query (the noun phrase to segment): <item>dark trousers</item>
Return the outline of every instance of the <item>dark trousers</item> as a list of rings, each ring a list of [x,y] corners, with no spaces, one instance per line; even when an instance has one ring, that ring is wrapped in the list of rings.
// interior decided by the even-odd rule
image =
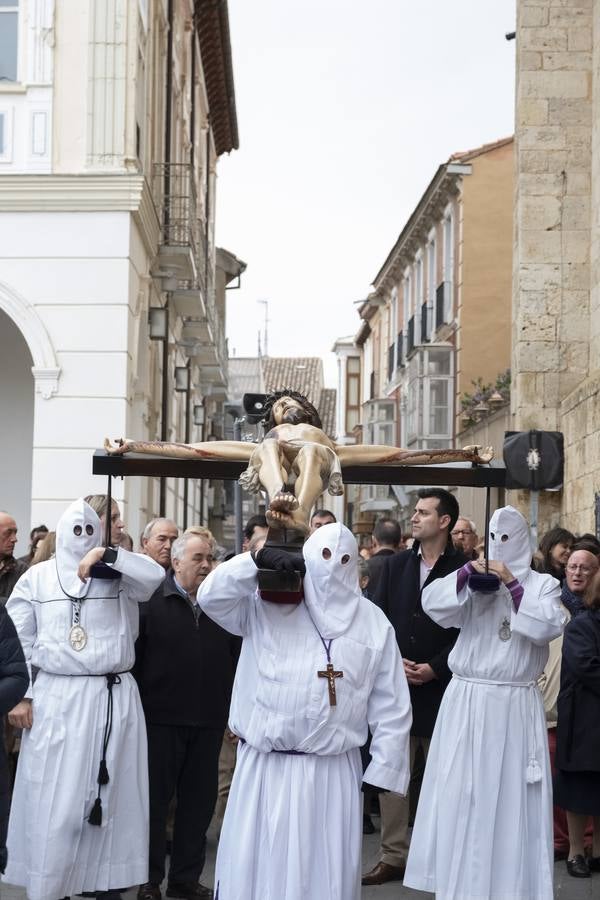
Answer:
[[[169,882],[198,882],[205,861],[206,834],[215,806],[218,787],[218,760],[224,731],[197,727],[158,725],[148,724],[150,820],[149,882],[162,883],[165,871],[167,813],[171,799],[176,796],[176,805],[169,875]]]

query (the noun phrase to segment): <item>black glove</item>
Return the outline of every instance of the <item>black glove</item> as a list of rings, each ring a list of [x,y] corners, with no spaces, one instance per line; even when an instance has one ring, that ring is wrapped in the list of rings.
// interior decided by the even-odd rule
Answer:
[[[283,550],[265,545],[258,551],[252,555],[257,566],[261,568],[291,573],[299,572],[301,576],[305,575],[306,569],[304,560],[301,554],[288,552]]]

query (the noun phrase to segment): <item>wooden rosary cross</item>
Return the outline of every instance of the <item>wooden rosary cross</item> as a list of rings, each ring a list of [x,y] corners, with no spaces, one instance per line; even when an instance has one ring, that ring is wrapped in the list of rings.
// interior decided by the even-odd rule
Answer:
[[[343,677],[343,671],[335,671],[332,663],[328,662],[326,670],[322,671],[318,671],[318,677],[326,678],[328,679],[329,701],[330,706],[336,706],[336,692],[335,679]]]

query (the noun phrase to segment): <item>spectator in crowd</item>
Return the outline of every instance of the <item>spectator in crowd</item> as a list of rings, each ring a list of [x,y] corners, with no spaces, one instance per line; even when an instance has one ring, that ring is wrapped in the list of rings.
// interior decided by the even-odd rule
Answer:
[[[600,871],[600,574],[597,570],[585,595],[585,610],[572,618],[565,630],[562,651],[561,681],[557,707],[558,711],[556,761],[557,772],[554,782],[554,801],[567,811],[569,853],[566,865],[570,875],[576,877],[589,877],[590,871]],[[586,860],[584,850],[584,836],[589,816],[593,817],[593,844],[590,858]]]
[[[124,524],[122,520],[118,503],[113,499],[111,503],[110,526],[110,547],[117,548],[120,546],[121,538],[124,528]],[[94,511],[99,516],[102,523],[102,527],[106,529],[107,496],[102,494],[85,496],[84,500]],[[101,538],[104,540],[104,531]]]
[[[31,565],[34,565],[52,558],[55,554],[56,548],[56,531],[49,531],[46,536],[41,539],[38,543],[36,549]]]
[[[447,628],[461,629],[448,663],[454,675],[441,704],[426,765],[404,882],[405,886],[436,893],[437,897],[551,900],[554,868],[551,827],[552,786],[546,748],[543,707],[535,681],[541,674],[548,651],[548,643],[562,632],[565,616],[560,607],[560,588],[554,577],[532,571],[528,524],[520,513],[510,506],[496,510],[489,523],[489,576],[484,561],[473,561],[424,589],[423,608],[434,621]]]
[[[4,607],[0,605],[0,716],[4,716],[22,700],[29,686],[29,675],[22,648],[13,622]],[[9,781],[9,770],[4,741],[0,740],[0,873],[4,873],[7,861],[6,841],[9,815],[10,796]]]
[[[469,559],[473,560],[478,558],[477,547],[479,540],[474,522],[464,516],[460,516],[453,529],[451,535],[454,546],[460,551]]]
[[[561,601],[567,620],[583,612],[585,608],[583,598],[600,566],[598,559],[594,554],[584,549],[578,549],[573,551],[566,565],[566,576],[561,593]],[[538,682],[542,695],[548,732],[548,744],[552,775],[556,775],[556,748],[557,700],[559,695],[563,635],[550,642],[548,660]],[[553,815],[554,837],[554,859],[567,859],[569,854],[569,846],[567,820],[563,809],[554,802]]]
[[[129,552],[133,552],[134,546],[133,540],[131,536],[128,532],[124,531],[121,534],[120,543],[119,545]]]
[[[562,586],[565,578],[565,567],[575,539],[572,533],[561,527],[555,527],[546,532],[540,541],[538,561],[536,567],[538,571],[551,575],[557,579]]]
[[[268,523],[264,514],[256,514],[249,519],[244,528],[242,546],[242,552],[247,552],[250,541],[257,536],[263,536],[266,538],[268,530]]]
[[[380,518],[375,525],[372,538],[372,553],[368,561],[368,572],[369,576],[368,597],[374,597],[384,565],[386,559],[398,552],[402,536],[400,525],[394,518]]]
[[[359,585],[361,592],[365,597],[369,598],[368,590],[370,577],[369,568],[369,561],[359,558],[358,563]]]
[[[594,535],[590,533],[585,533],[576,537],[575,541],[578,546],[585,544],[585,549],[589,549],[597,555],[600,556],[600,540]]]
[[[167,812],[172,798],[176,795],[176,803],[167,896],[196,900],[213,897],[212,891],[198,882],[205,862],[207,831],[217,799],[218,760],[228,713],[234,669],[234,638],[203,614],[196,600],[196,591],[213,568],[212,545],[204,536],[188,532],[174,542],[172,548],[172,570],[147,604],[140,606],[140,633],[136,647],[136,673],[147,723],[150,797],[149,879],[138,889],[139,900],[161,900],[160,886],[165,874]]]
[[[32,567],[21,577],[6,607],[17,629],[27,663],[39,670],[35,682],[9,714],[11,724],[24,730],[9,822],[7,882],[25,887],[30,900],[72,896],[86,891],[107,892],[146,880],[148,811],[147,758],[144,720],[137,687],[131,673],[139,621],[138,603],[148,599],[165,576],[161,567],[148,557],[104,546],[102,521],[82,498],[69,506],[57,523],[57,557]],[[91,577],[92,566],[101,562],[116,575],[113,579]],[[120,520],[116,502],[109,513]],[[106,511],[106,496],[98,504]]]
[[[572,551],[583,549],[591,553],[600,559],[600,542],[587,536],[583,536],[581,537],[577,537],[572,547]]]
[[[32,529],[30,533],[30,539],[29,552],[25,555],[19,558],[19,561],[24,563],[27,565],[31,565],[38,545],[48,532],[48,528],[43,524]]]
[[[450,493],[440,488],[420,489],[412,521],[414,543],[412,548],[390,556],[385,562],[374,601],[384,612],[394,627],[409,686],[413,713],[410,744],[411,770],[419,746],[426,757],[440,703],[451,675],[447,660],[458,634],[457,629],[446,629],[435,623],[424,613],[421,603],[421,595],[425,586],[459,568],[467,562],[466,557],[454,547],[450,535],[459,515],[458,500]],[[409,800],[391,792],[380,795],[381,821],[381,850],[379,863],[362,878],[363,885],[373,885],[401,879],[404,874],[409,846],[408,828]]]
[[[142,535],[142,552],[156,561],[167,571],[171,568],[171,548],[179,533],[177,526],[173,520],[165,518],[154,518],[147,524]]]
[[[593,577],[598,570],[600,563],[597,556],[587,549],[577,549],[572,552],[567,562],[565,570],[566,577],[561,592],[561,602],[568,611],[571,618],[575,617],[586,609],[584,598],[585,592],[589,586]]]
[[[15,519],[8,513],[0,511],[0,604],[4,605],[21,575],[27,570],[28,566],[14,557],[14,551],[17,541],[17,525]]]
[[[331,511],[324,509],[318,509],[313,512],[310,521],[310,532],[311,534],[317,529],[325,525],[337,522],[335,515]]]

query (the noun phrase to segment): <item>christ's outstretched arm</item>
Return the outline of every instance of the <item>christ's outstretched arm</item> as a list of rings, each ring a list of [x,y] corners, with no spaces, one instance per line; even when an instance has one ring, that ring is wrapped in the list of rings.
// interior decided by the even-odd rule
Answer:
[[[446,448],[442,449],[427,449],[409,450],[391,446],[358,444],[360,445],[336,445],[336,452],[342,466],[349,465],[396,463],[403,465],[430,465],[452,462],[467,462],[480,464],[489,463],[493,456],[493,451],[491,447],[482,448],[476,445],[471,445],[461,449]]]
[[[111,455],[122,455],[131,452],[174,458],[209,459],[224,459],[237,461],[248,462],[257,445],[249,442],[220,440],[189,444],[175,442],[123,440],[113,443],[107,438],[104,443],[105,450]]]

